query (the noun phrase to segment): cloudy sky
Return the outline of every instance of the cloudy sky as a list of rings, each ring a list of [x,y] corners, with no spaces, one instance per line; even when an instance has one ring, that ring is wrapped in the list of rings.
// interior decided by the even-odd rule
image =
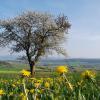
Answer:
[[[68,16],[69,20],[72,25],[70,30],[69,31],[68,39],[66,43],[65,41],[65,48],[67,49],[68,55],[69,57],[74,58],[100,58],[100,0],[1,0],[0,3],[0,19],[7,18],[9,18],[17,15],[24,11],[28,11],[31,10],[36,11],[49,12],[55,15],[57,15],[63,13]],[[7,57],[8,53],[9,54],[9,50],[4,48],[0,48],[0,57]],[[10,56],[12,57],[13,56],[9,55]]]

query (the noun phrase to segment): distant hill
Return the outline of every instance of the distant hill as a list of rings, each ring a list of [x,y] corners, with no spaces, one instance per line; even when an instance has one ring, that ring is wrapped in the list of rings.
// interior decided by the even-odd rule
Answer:
[[[8,62],[4,61],[0,61],[0,66],[7,66],[5,67],[13,66]]]
[[[48,67],[49,68],[53,68],[60,65],[67,65],[71,68],[83,70],[84,69],[91,69],[100,70],[100,59],[79,59],[81,58],[77,59],[73,58],[75,59],[43,59],[39,61],[36,65],[36,66],[41,67],[41,66],[47,68]],[[0,70],[18,70],[25,69],[23,68],[29,69],[29,65],[23,62],[24,61],[14,60],[7,60],[5,61],[0,61]]]

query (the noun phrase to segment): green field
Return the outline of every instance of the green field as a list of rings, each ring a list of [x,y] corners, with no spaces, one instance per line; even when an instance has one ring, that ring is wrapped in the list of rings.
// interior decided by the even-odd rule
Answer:
[[[9,62],[11,63],[6,62],[2,61],[4,62],[0,62],[0,78],[14,78],[20,76],[20,73],[22,69],[24,69],[29,70],[29,66],[26,64],[15,62]],[[35,76],[38,77],[42,76],[43,77],[47,77],[52,76],[51,68],[46,67],[42,66],[36,66],[36,72]]]
[[[0,61],[0,78],[13,78],[14,76],[14,78],[19,76],[22,69],[26,69],[29,70],[29,68],[28,64],[21,63],[17,62],[10,62]],[[55,70],[54,67],[42,66],[36,66],[36,70],[35,77],[51,77],[56,76]],[[81,65],[81,67],[76,67],[76,71],[72,72],[69,73],[73,74],[74,77],[76,75],[77,77],[79,73],[83,70],[85,70],[85,67],[84,69]],[[100,80],[100,71],[97,71],[97,79]]]
[[[36,70],[34,78],[31,79],[30,77],[22,77],[22,72],[21,74],[22,69],[30,70],[27,64],[25,64],[17,62],[0,62],[0,93],[1,97],[0,100],[100,100],[100,71],[96,71],[95,69],[96,75],[96,77],[95,78],[85,79],[81,77],[82,70],[85,70],[85,68],[82,69],[82,67],[76,67],[76,70],[72,71],[69,69],[68,73],[62,74],[57,73],[57,72],[54,67],[42,66],[36,66]]]

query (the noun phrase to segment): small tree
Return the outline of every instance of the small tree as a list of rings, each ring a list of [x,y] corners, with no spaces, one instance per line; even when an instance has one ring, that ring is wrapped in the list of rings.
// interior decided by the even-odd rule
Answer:
[[[64,42],[65,38],[65,33],[69,32],[68,31],[68,28],[70,28],[70,25],[67,18],[63,15],[64,16],[59,16],[56,18],[49,14],[45,13],[31,12],[26,12],[28,13],[24,13],[21,15],[12,19],[6,20],[1,20],[0,23],[0,46],[3,47],[10,45],[12,51],[13,50],[15,52],[19,52],[24,51],[26,55],[27,59],[29,63],[31,74],[32,75],[34,75],[35,69],[34,71],[34,66],[36,62],[37,62],[39,58],[47,53],[52,53],[50,52],[55,51],[58,53],[65,54],[65,52],[61,45]]]

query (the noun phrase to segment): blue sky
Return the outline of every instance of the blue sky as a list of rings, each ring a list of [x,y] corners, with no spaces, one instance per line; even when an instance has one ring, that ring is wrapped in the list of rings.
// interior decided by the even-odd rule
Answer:
[[[100,39],[100,0],[1,0],[0,3],[0,17],[1,19],[10,18],[22,13],[23,11],[27,11],[31,10],[36,11],[48,12],[52,14],[57,15],[63,13],[68,16],[69,20],[72,25],[71,29],[69,30],[69,34],[67,38],[68,38],[64,45],[64,46],[67,50],[68,54],[69,57],[74,58],[100,58],[100,45],[99,47]],[[0,48],[0,56],[6,56],[9,54],[9,50],[7,48],[5,49]],[[9,56],[11,56],[10,54]]]

